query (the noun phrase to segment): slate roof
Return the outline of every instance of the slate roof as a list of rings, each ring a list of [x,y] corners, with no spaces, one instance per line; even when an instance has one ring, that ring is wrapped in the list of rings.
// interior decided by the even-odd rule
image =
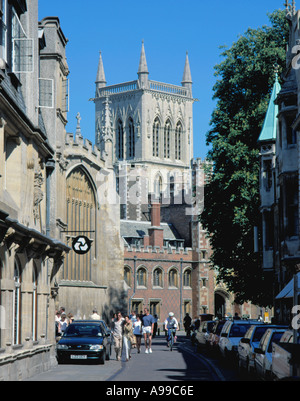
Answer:
[[[143,221],[125,220],[121,220],[120,225],[121,236],[129,238],[143,238],[144,235],[148,235],[148,230],[151,226],[151,222]],[[164,232],[164,236],[163,236],[165,240],[171,240],[182,239],[176,229],[172,224],[166,223],[161,223],[160,226]]]

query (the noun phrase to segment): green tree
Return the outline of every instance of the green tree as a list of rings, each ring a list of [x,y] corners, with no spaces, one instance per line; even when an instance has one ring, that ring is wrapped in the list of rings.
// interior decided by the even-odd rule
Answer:
[[[250,29],[234,43],[230,49],[223,49],[223,61],[215,67],[216,83],[214,87],[214,98],[217,102],[211,121],[212,128],[207,134],[207,143],[211,148],[207,157],[213,164],[211,178],[205,189],[205,201],[204,210],[199,219],[210,235],[213,250],[212,261],[218,272],[218,276],[236,296],[236,302],[251,301],[260,305],[270,305],[272,301],[272,278],[265,276],[260,264],[259,255],[254,253],[254,226],[260,226],[259,197],[259,150],[257,142],[263,123],[275,77],[274,64],[278,65],[279,74],[285,66],[286,46],[288,39],[288,25],[284,11],[277,10],[269,16],[271,26],[264,26],[258,29]]]

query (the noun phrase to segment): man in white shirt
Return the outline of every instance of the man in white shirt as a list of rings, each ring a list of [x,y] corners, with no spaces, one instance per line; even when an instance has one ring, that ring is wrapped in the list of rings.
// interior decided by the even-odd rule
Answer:
[[[171,330],[178,330],[178,322],[176,318],[175,317],[173,312],[170,312],[168,317],[165,321],[164,323],[164,327],[165,331],[167,331],[167,344],[169,347],[169,342],[171,339]],[[174,336],[175,342],[176,340],[176,336]]]
[[[124,323],[125,319],[122,316],[121,312],[117,312],[117,316],[113,321],[113,330],[112,330],[115,348],[116,357],[117,361],[121,360],[123,337],[123,331]]]
[[[93,312],[92,316],[91,314],[91,319],[94,320],[101,320],[101,318],[97,311],[97,310],[94,309]]]

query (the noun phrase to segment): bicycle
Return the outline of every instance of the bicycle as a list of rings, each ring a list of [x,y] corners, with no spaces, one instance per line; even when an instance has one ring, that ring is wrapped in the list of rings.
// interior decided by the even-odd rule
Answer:
[[[174,343],[174,337],[176,333],[176,329],[170,329],[170,336],[171,338],[169,342],[168,340],[168,346],[169,344],[170,351],[172,351]]]

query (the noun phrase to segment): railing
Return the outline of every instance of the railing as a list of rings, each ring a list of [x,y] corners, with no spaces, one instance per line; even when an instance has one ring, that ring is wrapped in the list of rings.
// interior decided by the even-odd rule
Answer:
[[[137,81],[131,81],[129,82],[123,83],[101,88],[98,89],[97,94],[100,97],[106,96],[108,95],[121,93],[138,89]]]
[[[184,96],[188,96],[189,93],[187,88],[170,84],[163,83],[155,81],[149,80],[149,87],[152,91],[153,90],[166,93],[179,95]]]
[[[132,81],[124,83],[109,86],[101,88],[98,88],[97,93],[97,97],[103,97],[115,94],[117,94],[140,89],[137,79],[136,81]],[[189,90],[183,87],[165,83],[163,83],[156,81],[149,80],[149,84],[148,89],[169,94],[184,96],[189,96]]]

